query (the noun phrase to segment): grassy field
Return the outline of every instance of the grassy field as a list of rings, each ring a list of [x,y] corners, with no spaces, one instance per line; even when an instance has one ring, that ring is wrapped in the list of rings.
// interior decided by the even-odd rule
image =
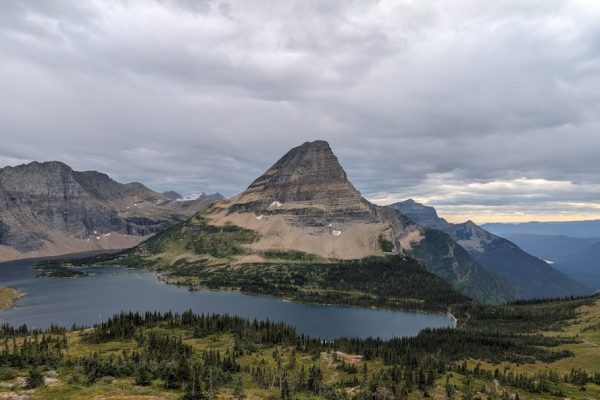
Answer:
[[[546,336],[563,336],[572,337],[576,339],[578,343],[572,343],[559,346],[558,349],[568,350],[574,353],[574,357],[565,358],[549,364],[517,365],[509,365],[513,370],[521,372],[534,372],[553,369],[563,373],[567,373],[573,368],[584,368],[592,372],[596,372],[600,373],[600,299],[593,304],[583,306],[578,309],[578,317],[562,329],[543,332]]]
[[[553,371],[562,375],[569,374],[572,370],[584,369],[590,373],[600,373],[600,299],[589,305],[583,305],[577,309],[577,317],[563,326],[547,331],[541,331],[543,335],[551,337],[570,337],[575,339],[575,343],[570,343],[558,346],[555,350],[567,350],[573,353],[572,357],[564,358],[554,362],[548,363],[517,364],[504,362],[495,364],[480,360],[468,360],[467,364],[471,370],[479,364],[482,369],[493,371],[497,369],[511,371],[515,374],[521,374],[532,377]],[[563,390],[563,396],[556,396],[540,393],[531,394],[490,380],[474,378],[472,385],[481,387],[496,388],[498,392],[505,390],[511,393],[519,393],[520,399],[600,399],[600,385],[591,383],[584,386],[562,383],[558,384],[550,383],[553,388]],[[451,380],[459,386],[463,386],[464,376],[458,373],[453,373]]]
[[[148,386],[137,386],[132,378],[115,378],[107,376],[91,384],[82,383],[77,368],[57,368],[58,378],[41,388],[31,389],[19,386],[27,375],[27,370],[4,367],[0,367],[0,399],[7,398],[11,395],[29,395],[32,399],[47,400],[94,400],[109,399],[114,400],[181,399],[183,390],[168,390],[164,388],[164,382],[156,379]],[[250,354],[238,357],[237,362],[242,366],[258,366],[275,369],[277,364],[276,358],[288,361],[292,358],[298,366],[303,366],[307,369],[315,364],[324,370],[324,380],[330,384],[350,375],[334,369],[340,364],[337,354],[324,352],[316,357],[310,354],[296,353],[291,346],[269,346],[260,348]],[[81,338],[81,332],[71,332],[67,334],[69,346],[65,353],[66,357],[78,357],[93,354],[99,357],[121,354],[125,351],[135,351],[138,347],[134,341],[114,341],[98,344],[84,343]],[[191,338],[189,332],[184,330],[179,331],[155,329],[157,333],[166,333],[180,335],[187,337],[184,342],[192,346],[195,354],[201,354],[206,350],[218,351],[222,354],[226,354],[234,347],[234,337],[229,334],[210,335],[202,338]],[[279,385],[267,388],[257,386],[247,374],[243,374],[244,393],[245,399],[279,399]],[[222,387],[214,397],[220,399],[234,399],[234,387]],[[300,394],[297,399],[318,399],[323,397]],[[369,363],[374,369],[377,362]]]
[[[2,310],[9,307],[13,304],[15,300],[22,296],[22,293],[14,289],[6,287],[0,287],[0,310]]]

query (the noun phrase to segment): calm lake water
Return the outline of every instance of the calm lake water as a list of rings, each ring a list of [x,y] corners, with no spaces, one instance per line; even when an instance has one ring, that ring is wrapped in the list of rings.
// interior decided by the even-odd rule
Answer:
[[[32,268],[36,261],[30,260],[0,263],[0,285],[13,287],[27,294],[16,302],[15,308],[0,312],[0,323],[8,322],[13,325],[26,324],[31,327],[46,328],[52,323],[68,327],[75,323],[79,325],[91,325],[123,310],[144,311],[183,311],[191,309],[198,313],[229,313],[252,319],[267,319],[284,322],[293,326],[301,333],[315,337],[327,338],[344,337],[375,337],[386,338],[416,335],[421,329],[452,326],[453,322],[450,316],[441,314],[406,312],[335,306],[312,305],[289,302],[280,299],[230,292],[223,292],[204,290],[191,292],[186,289],[161,283],[153,273],[116,267],[96,268],[90,269],[95,275],[76,279],[36,278],[37,271]]]

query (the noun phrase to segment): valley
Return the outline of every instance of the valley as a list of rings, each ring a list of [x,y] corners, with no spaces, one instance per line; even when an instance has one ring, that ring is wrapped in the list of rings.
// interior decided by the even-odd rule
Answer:
[[[531,233],[508,235],[505,236],[531,254],[543,259],[554,268],[573,280],[596,290],[600,288],[600,238],[593,236],[595,232],[586,233],[585,229],[581,229],[580,234],[585,237],[574,237],[565,235],[564,233],[573,233],[573,229],[565,229],[571,226],[590,226],[584,222],[567,224],[560,230],[558,235],[548,234],[535,234]],[[556,224],[558,230],[563,224]]]
[[[315,140],[293,148],[238,195],[223,200],[205,199],[198,209],[164,222],[132,248],[114,252],[0,263],[0,281],[20,291],[2,290],[6,303],[17,306],[0,312],[4,345],[0,350],[0,397],[29,396],[33,399],[262,399],[422,399],[476,399],[595,398],[600,392],[598,341],[600,299],[587,287],[572,281],[541,260],[472,223],[450,224],[437,216],[435,210],[411,201],[386,207],[372,204],[353,187],[327,142]],[[159,202],[172,210],[184,202],[177,193],[165,193]],[[108,189],[129,190],[105,177],[99,178]],[[90,182],[85,191],[96,193]]]
[[[3,1],[0,14],[0,369],[0,400],[600,400],[600,95],[600,1],[455,1],[375,0],[365,1],[115,0]]]

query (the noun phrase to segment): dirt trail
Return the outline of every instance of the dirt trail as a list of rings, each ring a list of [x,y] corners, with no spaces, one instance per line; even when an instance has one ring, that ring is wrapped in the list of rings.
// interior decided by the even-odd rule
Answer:
[[[332,375],[328,381],[327,384],[332,384],[336,382],[339,374],[334,368],[335,360],[333,354],[325,352],[324,352],[320,355],[327,361],[327,365],[329,369],[333,369]]]

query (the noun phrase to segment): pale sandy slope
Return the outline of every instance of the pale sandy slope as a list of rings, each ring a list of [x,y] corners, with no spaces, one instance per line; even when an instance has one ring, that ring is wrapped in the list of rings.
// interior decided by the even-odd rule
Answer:
[[[9,261],[20,259],[71,254],[91,251],[102,250],[121,249],[133,247],[150,236],[141,236],[125,235],[118,233],[110,233],[83,239],[68,236],[61,232],[57,231],[46,232],[51,241],[44,241],[44,247],[38,250],[27,252],[20,252],[11,247],[0,245],[0,262]]]
[[[223,226],[230,224],[252,230],[259,234],[259,240],[248,246],[254,250],[298,250],[325,258],[340,259],[358,259],[370,256],[383,254],[379,244],[380,236],[396,243],[401,250],[410,250],[411,246],[422,239],[421,230],[416,226],[403,226],[396,230],[386,219],[374,217],[355,220],[348,220],[325,214],[325,222],[319,226],[312,226],[303,223],[303,217],[298,215],[298,211],[306,212],[306,210],[317,206],[301,202],[283,203],[278,207],[271,206],[262,211],[236,212],[229,211],[237,204],[244,204],[247,200],[241,196],[214,204],[212,208],[204,214],[210,224],[217,226]],[[370,209],[364,209],[365,213],[371,213]]]

